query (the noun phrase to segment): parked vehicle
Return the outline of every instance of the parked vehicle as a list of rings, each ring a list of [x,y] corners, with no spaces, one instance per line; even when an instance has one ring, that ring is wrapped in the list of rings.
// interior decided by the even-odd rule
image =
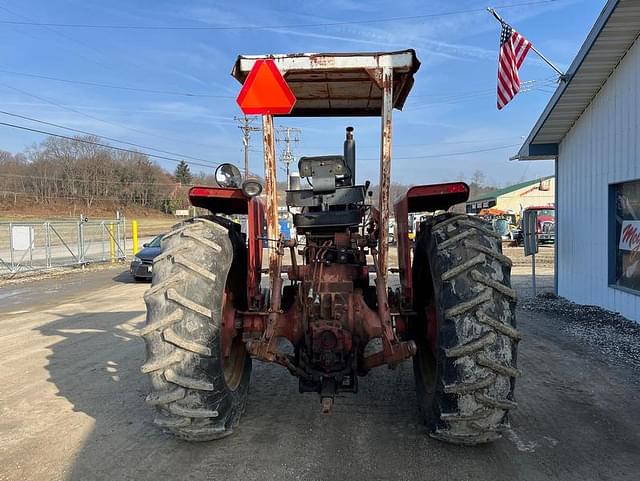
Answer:
[[[524,210],[537,210],[536,233],[539,243],[555,243],[555,208],[552,206],[536,206],[534,207],[530,207]]]
[[[423,221],[426,220],[426,216],[420,213],[409,213],[408,228],[408,237],[412,244],[414,243],[418,235],[420,226]]]
[[[433,438],[459,444],[487,443],[500,437],[508,422],[507,412],[515,406],[516,349],[520,336],[515,327],[515,292],[510,285],[510,260],[501,253],[501,238],[483,219],[446,211],[469,198],[469,186],[460,182],[412,186],[395,205],[400,289],[388,289],[392,109],[402,109],[420,64],[413,50],[385,53],[306,54],[239,57],[232,74],[243,83],[254,66],[267,65],[283,73],[297,100],[291,116],[382,116],[379,192],[376,208],[368,201],[370,182],[357,183],[354,129],[347,126],[342,154],[299,158],[299,173],[309,181],[310,188],[286,191],[286,204],[301,210],[292,217],[297,237],[286,241],[278,231],[275,151],[272,115],[263,115],[265,178],[265,196],[256,180],[246,179],[239,188],[220,183],[219,187],[192,186],[189,195],[192,205],[212,211],[210,216],[197,217],[177,226],[162,238],[160,255],[155,259],[152,288],[146,293],[147,323],[140,331],[145,340],[147,357],[141,371],[149,374],[152,390],[145,400],[156,409],[155,424],[188,441],[207,441],[232,434],[245,410],[253,359],[278,364],[298,378],[300,392],[318,392],[322,412],[330,413],[337,393],[357,393],[359,379],[378,366],[395,367],[412,357],[419,410]],[[220,214],[247,214],[247,237]],[[424,213],[412,247],[409,238],[409,214]],[[261,282],[264,237],[268,240],[268,289]],[[293,346],[293,353],[283,349],[283,337]],[[292,265],[283,265],[286,250],[291,254]]]
[[[515,214],[513,213],[494,208],[487,208],[480,211],[478,215],[481,218],[491,223],[494,230],[501,235],[503,240],[513,240],[513,232],[518,229],[518,222]]]
[[[161,251],[161,241],[162,235],[159,235],[149,242],[144,244],[142,249],[135,254],[130,265],[130,269],[129,270],[134,279],[139,281],[146,280],[150,281],[152,277],[153,261],[157,255],[159,255]]]
[[[524,219],[524,211],[537,211],[536,226],[536,233],[539,244],[553,244],[555,241],[555,206],[546,206],[531,206],[524,209],[522,217]],[[513,231],[512,232],[512,239],[518,247],[524,245],[524,237],[521,222],[519,228]]]
[[[389,245],[396,245],[397,242],[396,237],[396,228],[395,219],[391,218],[389,222],[388,233],[388,241]]]

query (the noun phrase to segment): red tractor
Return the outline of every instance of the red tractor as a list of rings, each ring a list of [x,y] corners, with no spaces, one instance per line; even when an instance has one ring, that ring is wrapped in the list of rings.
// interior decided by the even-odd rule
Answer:
[[[469,188],[464,182],[414,186],[395,204],[400,282],[392,289],[388,277],[388,239],[392,109],[402,109],[420,65],[413,50],[387,53],[303,54],[238,58],[232,74],[242,84],[258,59],[273,61],[297,99],[291,116],[380,116],[382,127],[378,206],[371,203],[370,183],[357,184],[354,130],[347,128],[343,154],[301,158],[297,167],[310,186],[286,191],[286,203],[296,212],[292,218],[297,236],[287,241],[279,234],[273,120],[270,113],[262,116],[265,169],[264,188],[254,180],[239,181],[237,170],[227,164],[220,172],[220,187],[193,187],[189,193],[191,203],[212,213],[178,224],[162,238],[162,253],[154,260],[152,285],[145,295],[148,323],[141,330],[147,346],[147,359],[141,370],[150,376],[152,390],[145,401],[156,408],[155,423],[185,440],[205,441],[228,436],[238,424],[247,402],[252,360],[277,363],[299,378],[299,392],[318,392],[323,412],[330,412],[336,393],[358,391],[358,379],[377,366],[393,367],[413,357],[418,406],[433,438],[460,444],[476,444],[496,440],[507,423],[507,412],[515,407],[516,347],[520,336],[515,328],[516,293],[510,286],[510,261],[501,251],[501,238],[483,220],[446,211],[468,198]],[[410,213],[424,213],[413,247],[408,236]],[[246,232],[223,215],[247,215]],[[269,255],[267,279],[263,279],[262,257],[265,245]]]

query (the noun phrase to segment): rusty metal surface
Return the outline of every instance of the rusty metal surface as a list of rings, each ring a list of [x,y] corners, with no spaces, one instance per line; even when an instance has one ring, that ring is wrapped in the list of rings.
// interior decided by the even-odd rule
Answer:
[[[346,233],[336,233],[333,240],[318,244],[307,245],[304,250],[305,265],[295,263],[284,270],[296,287],[294,302],[282,310],[280,296],[282,286],[279,277],[283,270],[279,258],[274,271],[278,273],[272,292],[271,304],[259,312],[241,312],[247,349],[253,357],[269,362],[275,362],[286,367],[294,374],[300,376],[305,367],[286,363],[287,356],[278,350],[275,340],[280,337],[288,339],[293,345],[308,341],[309,366],[327,373],[341,372],[345,367],[344,362],[355,347],[354,338],[364,347],[373,338],[381,338],[383,347],[381,351],[362,361],[363,372],[382,364],[393,366],[415,353],[415,346],[412,341],[401,342],[394,332],[386,288],[382,279],[378,278],[375,287],[378,309],[374,311],[366,302],[361,288],[355,288],[354,282],[367,280],[369,274],[366,264],[342,264],[328,261],[326,255],[337,245],[358,245],[359,234],[353,234],[353,239],[348,239]],[[279,251],[296,246],[293,241],[280,243]],[[377,266],[378,261],[376,253],[373,259]]]
[[[248,252],[248,271],[247,282],[248,280],[247,292],[248,308],[255,309],[258,305],[260,298],[260,290],[263,247],[261,237],[263,233],[263,228],[265,220],[265,208],[264,203],[261,198],[254,197],[249,201],[248,224],[247,230]]]
[[[411,272],[411,247],[408,237],[409,226],[408,221],[408,213],[421,212],[432,212],[438,210],[447,210],[455,204],[466,201],[469,195],[469,186],[463,182],[454,182],[416,186],[411,187],[406,194],[395,203],[395,216],[397,231],[399,274],[401,287],[401,309],[410,311],[413,301],[413,282]]]
[[[301,389],[321,392],[321,396],[332,396],[340,389],[357,389],[356,382],[350,377],[382,364],[394,366],[415,353],[416,347],[413,341],[401,341],[395,334],[387,286],[388,256],[388,228],[390,213],[390,180],[392,145],[392,109],[401,107],[413,82],[413,76],[419,65],[412,50],[388,54],[366,54],[344,55],[308,54],[272,57],[298,97],[298,113],[366,115],[371,113],[381,117],[380,184],[379,209],[370,208],[370,222],[361,234],[349,231],[335,232],[332,238],[307,236],[305,245],[301,252],[305,263],[299,266],[295,260],[287,270],[294,291],[288,290],[283,299],[282,282],[282,258],[285,249],[295,250],[295,240],[286,243],[279,237],[276,186],[276,171],[273,120],[272,116],[263,116],[263,127],[267,237],[269,243],[270,303],[252,312],[243,313],[244,339],[249,353],[255,358],[283,365],[302,379]],[[295,359],[279,351],[275,340],[283,336],[301,349]],[[241,82],[257,58],[239,57],[234,74]],[[382,350],[365,359],[360,349],[373,338],[382,338]],[[377,275],[374,289],[370,290],[366,260],[368,249],[373,256]],[[393,296],[395,319],[400,318],[397,296]]]
[[[220,333],[221,335],[221,343],[224,357],[228,357],[231,353],[231,349],[234,337],[239,334],[235,324],[236,310],[233,305],[233,300],[232,295],[226,288],[223,295],[223,301],[222,320]]]
[[[281,55],[249,56],[239,56],[231,73],[239,82],[243,83],[256,60],[268,58],[273,59],[296,97],[297,101],[290,116],[379,116],[381,111],[383,95],[381,72],[383,68],[393,69],[392,81],[396,93],[393,99],[393,108],[402,109],[413,84],[413,76],[418,69],[420,64],[413,50],[392,52],[350,53],[312,53]]]
[[[269,268],[271,300],[261,339],[251,339],[246,342],[247,351],[254,357],[271,362],[276,361],[277,355],[275,345],[275,333],[278,329],[282,286],[281,271],[281,261],[283,253],[281,242],[273,240],[280,238],[278,221],[275,152],[275,143],[273,123],[273,117],[269,115],[262,115],[263,133],[263,144],[265,168],[265,188],[267,237],[269,241]]]
[[[382,73],[383,97],[381,123],[382,122],[380,164],[380,178],[379,201],[378,206],[380,214],[378,245],[378,276],[384,282],[385,290],[387,285],[388,251],[388,233],[390,202],[390,186],[391,164],[392,142],[392,120],[393,98],[393,71],[389,68],[383,68]]]
[[[398,258],[399,273],[402,297],[401,302],[402,306],[411,306],[413,302],[413,282],[411,268],[411,247],[408,235],[408,202],[406,194],[395,205],[395,219],[397,232]]]
[[[377,352],[366,357],[363,362],[363,369],[367,370],[386,364],[392,367],[396,366],[401,362],[413,356],[417,351],[417,347],[415,341],[403,341],[405,342],[398,343],[392,353],[388,354],[383,351]]]
[[[272,240],[279,239],[278,208],[277,201],[276,157],[273,118],[271,115],[262,115],[264,161],[266,212],[267,238],[270,239],[269,244],[269,265],[271,273],[275,270],[278,255]]]

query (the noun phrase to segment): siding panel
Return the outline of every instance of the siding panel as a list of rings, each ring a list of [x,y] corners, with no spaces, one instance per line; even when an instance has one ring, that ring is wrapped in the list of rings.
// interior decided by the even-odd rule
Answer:
[[[621,313],[629,318],[640,321],[640,296],[612,289],[608,285],[608,186],[612,183],[636,179],[640,179],[640,149],[638,137],[640,125],[640,97],[637,92],[640,87],[640,45],[637,40],[610,78],[561,143],[558,164],[558,225],[558,291],[560,295],[582,304],[596,304]]]

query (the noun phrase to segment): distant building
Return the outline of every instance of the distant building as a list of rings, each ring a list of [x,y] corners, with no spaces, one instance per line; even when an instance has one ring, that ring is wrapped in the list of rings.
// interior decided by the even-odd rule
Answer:
[[[523,209],[530,206],[555,205],[555,180],[553,176],[548,176],[543,178],[528,181],[509,186],[504,188],[480,195],[466,202],[466,212],[470,214],[478,214],[482,209],[493,208],[513,213],[520,214]]]
[[[560,84],[517,155],[520,160],[555,159],[557,186],[556,227],[556,290],[558,294],[578,303],[596,305],[618,312],[630,319],[640,321],[640,88],[640,3],[636,0],[609,0],[567,72],[565,81]]]

